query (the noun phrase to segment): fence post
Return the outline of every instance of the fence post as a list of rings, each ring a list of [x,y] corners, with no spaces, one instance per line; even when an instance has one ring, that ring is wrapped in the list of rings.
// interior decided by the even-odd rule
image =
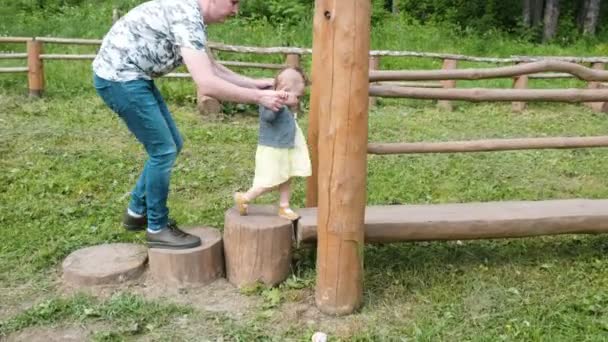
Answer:
[[[442,69],[445,70],[451,70],[457,68],[457,60],[451,59],[444,59]],[[451,101],[447,100],[440,100],[437,102],[438,108],[448,111],[453,111],[453,105]],[[456,84],[456,80],[442,80],[443,81],[439,81],[444,89],[452,88],[455,88]]]
[[[118,9],[117,8],[113,8],[112,13],[112,22],[113,24],[117,22],[120,18],[120,14]]]
[[[529,79],[528,75],[522,75],[514,77],[513,82],[513,88],[516,89],[527,89],[528,85],[528,79]],[[517,112],[521,112],[525,110],[526,106],[526,102],[512,102],[512,111]],[[515,64],[519,64],[521,63],[517,63]]]
[[[42,53],[43,47],[42,42],[34,39],[27,42],[28,66],[28,79],[29,97],[41,97],[44,90],[44,77],[43,62],[40,56]]]
[[[292,67],[300,67],[300,55],[298,54],[286,54],[285,57],[285,64]]]
[[[377,70],[379,69],[380,61],[380,57],[378,56],[370,56],[369,59],[369,68],[370,72],[373,70]],[[377,99],[374,97],[369,96],[369,108],[371,108],[377,104]]]
[[[608,102],[586,102],[585,105],[589,107],[595,112],[608,112]],[[601,82],[591,81],[587,83],[589,89],[598,89],[602,88]],[[591,65],[592,69],[599,70],[604,70],[606,64],[597,62]]]

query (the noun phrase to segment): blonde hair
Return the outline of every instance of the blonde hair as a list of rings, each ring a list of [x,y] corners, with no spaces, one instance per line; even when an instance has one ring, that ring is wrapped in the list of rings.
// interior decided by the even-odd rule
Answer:
[[[295,66],[288,66],[279,70],[275,77],[274,82],[274,88],[276,89],[277,86],[279,82],[279,77],[284,71],[288,70],[292,70],[296,72],[301,76],[305,86],[309,86],[310,82],[308,78],[302,68]]]

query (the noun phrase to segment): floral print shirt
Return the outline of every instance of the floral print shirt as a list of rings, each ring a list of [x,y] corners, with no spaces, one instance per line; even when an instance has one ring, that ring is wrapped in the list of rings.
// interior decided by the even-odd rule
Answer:
[[[101,78],[112,81],[127,81],[137,79],[150,79],[164,75],[184,63],[179,48],[188,48],[198,50],[204,50],[206,45],[206,29],[197,0],[152,0],[137,6],[116,22],[104,38],[102,44],[92,65],[95,73]]]

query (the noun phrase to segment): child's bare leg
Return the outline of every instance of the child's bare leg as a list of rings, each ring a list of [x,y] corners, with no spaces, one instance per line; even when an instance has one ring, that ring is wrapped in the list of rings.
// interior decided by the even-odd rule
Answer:
[[[245,193],[238,192],[234,194],[234,199],[238,210],[241,215],[247,215],[248,203],[261,195],[274,189],[273,187],[266,188],[262,187],[256,188],[252,187]]]
[[[280,207],[287,208],[289,208],[289,204],[291,193],[291,180],[287,180],[287,181],[279,185],[279,189],[280,197],[279,203]]]
[[[252,187],[244,194],[245,199],[248,201],[252,201],[263,194],[264,194],[271,191],[277,187],[260,187],[256,188]]]
[[[279,216],[283,217],[290,220],[297,220],[300,216],[291,209],[289,204],[291,193],[291,185],[289,180],[279,185],[280,200],[279,203]]]

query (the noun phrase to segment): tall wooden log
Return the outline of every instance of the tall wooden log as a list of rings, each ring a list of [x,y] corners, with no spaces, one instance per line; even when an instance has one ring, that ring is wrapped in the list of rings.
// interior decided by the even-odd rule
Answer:
[[[318,104],[319,134],[319,177],[318,216],[319,232],[317,263],[316,304],[321,311],[328,314],[350,314],[362,304],[363,252],[364,233],[363,226],[366,198],[368,111],[370,17],[371,3],[366,0],[343,1],[337,0],[317,0],[315,4],[313,48],[313,74],[314,79],[312,91]]]
[[[528,85],[528,75],[521,75],[515,77],[513,83],[513,88],[516,89],[527,89]],[[515,112],[521,112],[525,110],[526,106],[526,102],[512,102],[512,110]]]
[[[287,278],[290,270],[292,251],[292,243],[294,235],[292,222],[277,215],[277,209],[269,206],[249,206],[248,216],[240,216],[236,208],[229,209],[225,214],[224,237],[224,250],[227,279],[233,284],[238,287],[253,285],[257,282],[261,282],[269,286],[277,285]]]
[[[442,70],[452,70],[457,68],[457,61],[452,59],[444,59]],[[437,104],[440,109],[448,111],[453,111],[453,105],[451,101],[439,100]],[[442,80],[441,83],[444,89],[448,89],[455,88],[456,84],[456,80]]]
[[[28,79],[29,97],[41,97],[43,93],[44,89],[44,76],[43,63],[40,57],[41,53],[42,55],[43,47],[42,42],[35,40],[31,40],[27,42],[28,66]]]

